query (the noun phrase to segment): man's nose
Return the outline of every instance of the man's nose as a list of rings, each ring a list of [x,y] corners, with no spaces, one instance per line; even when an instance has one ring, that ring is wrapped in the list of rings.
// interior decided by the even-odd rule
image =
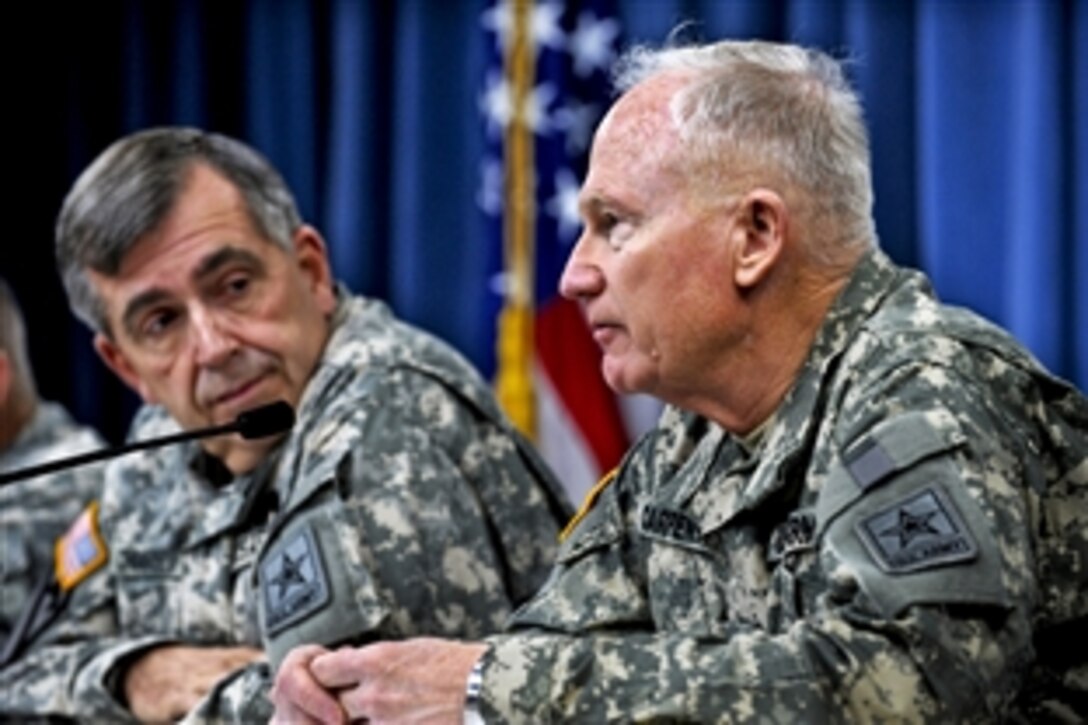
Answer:
[[[214,312],[201,307],[190,312],[191,325],[190,329],[192,346],[194,347],[195,361],[198,365],[205,367],[215,367],[228,360],[237,347],[237,343],[233,336],[225,330],[220,319]]]
[[[588,233],[584,232],[573,249],[563,271],[559,284],[560,293],[567,298],[573,300],[596,296],[603,291],[605,283],[603,272],[597,263],[592,259],[588,249]]]

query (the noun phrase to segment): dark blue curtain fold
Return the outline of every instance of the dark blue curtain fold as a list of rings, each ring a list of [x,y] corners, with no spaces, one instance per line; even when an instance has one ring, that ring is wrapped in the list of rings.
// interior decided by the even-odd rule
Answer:
[[[480,202],[485,136],[480,107],[486,52],[481,18],[485,0],[229,0],[109,0],[57,8],[43,4],[20,10],[19,31],[33,40],[34,53],[6,50],[13,166],[18,176],[13,230],[1,249],[2,268],[26,307],[40,388],[117,441],[137,403],[101,366],[90,349],[89,335],[69,316],[52,260],[52,223],[65,191],[85,164],[114,138],[140,127],[187,123],[239,136],[265,152],[293,186],[305,217],[325,234],[336,273],[354,290],[387,300],[399,314],[449,339],[481,367],[490,362],[494,333],[483,310],[489,262]],[[926,269],[944,300],[970,307],[1011,330],[1046,364],[1084,389],[1088,380],[1088,3],[1069,0],[878,2],[855,0],[618,0],[625,42],[660,42],[684,22],[680,37],[788,40],[817,46],[850,61],[850,73],[864,99],[872,135],[877,224],[883,246],[897,261]]]

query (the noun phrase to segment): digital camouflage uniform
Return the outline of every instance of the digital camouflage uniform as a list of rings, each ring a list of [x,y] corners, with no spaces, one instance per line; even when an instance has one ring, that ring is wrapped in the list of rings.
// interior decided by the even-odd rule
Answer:
[[[30,591],[39,578],[52,569],[54,542],[87,503],[98,496],[102,478],[102,466],[85,466],[6,484],[0,488],[0,643],[5,638],[17,619]],[[0,451],[0,472],[10,472],[103,447],[104,442],[93,429],[78,424],[60,404],[42,401],[32,418],[8,448]]]
[[[540,586],[554,560],[558,532],[571,510],[530,445],[510,428],[484,383],[463,359],[437,339],[394,320],[382,304],[342,294],[330,342],[301,402],[291,437],[258,470],[215,487],[208,482],[220,477],[194,444],[123,459],[109,468],[100,524],[109,548],[108,565],[74,589],[67,616],[42,645],[2,675],[14,711],[77,713],[81,719],[119,720],[129,715],[117,701],[118,662],[150,645],[178,641],[189,644],[265,646],[275,664],[294,643],[313,642],[328,645],[425,634],[476,639],[500,629],[515,604],[523,602]],[[273,668],[261,662],[228,677],[189,715],[192,720],[266,721],[273,711],[267,699]],[[152,416],[145,429],[162,427]]]
[[[1083,653],[1088,579],[1088,402],[1073,387],[1050,376],[1009,336],[967,311],[938,305],[924,276],[894,267],[881,252],[866,255],[828,316],[793,386],[752,450],[705,419],[674,409],[629,453],[616,477],[561,546],[556,569],[541,592],[515,614],[511,633],[493,637],[484,664],[482,715],[489,722],[731,721],[736,722],[987,722],[1005,716],[1019,722],[1073,721],[1084,716],[1087,684]]]

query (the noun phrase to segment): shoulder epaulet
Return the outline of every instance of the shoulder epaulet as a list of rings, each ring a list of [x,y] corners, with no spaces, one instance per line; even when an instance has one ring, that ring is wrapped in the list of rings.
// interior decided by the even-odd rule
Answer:
[[[104,564],[108,557],[107,548],[98,528],[98,516],[99,504],[95,500],[74,521],[64,535],[58,538],[55,544],[55,566],[56,580],[62,592],[70,591]]]
[[[601,493],[617,476],[619,469],[618,467],[613,469],[603,476],[588,492],[578,510],[566,525],[559,535],[559,541],[565,540],[590,511]]]

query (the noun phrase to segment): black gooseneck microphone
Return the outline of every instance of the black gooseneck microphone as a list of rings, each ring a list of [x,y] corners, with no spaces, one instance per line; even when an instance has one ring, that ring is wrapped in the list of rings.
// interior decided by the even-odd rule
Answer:
[[[293,426],[295,418],[293,408],[286,401],[277,401],[241,413],[233,422],[221,425],[184,431],[175,434],[133,442],[116,448],[102,449],[0,474],[0,486],[10,483],[144,449],[229,433],[239,433],[244,439],[254,439],[266,437],[288,430]]]

